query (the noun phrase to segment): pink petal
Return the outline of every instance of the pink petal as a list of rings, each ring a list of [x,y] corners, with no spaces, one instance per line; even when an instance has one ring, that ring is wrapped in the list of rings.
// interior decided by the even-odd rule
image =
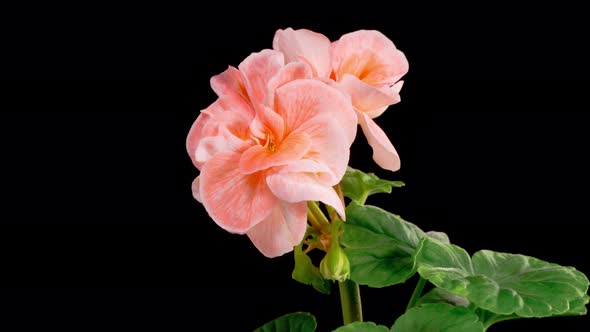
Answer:
[[[203,163],[196,160],[195,156],[197,147],[200,143],[201,139],[207,135],[203,130],[206,125],[211,119],[214,116],[215,112],[222,112],[223,110],[215,103],[208,107],[213,111],[209,113],[203,111],[197,118],[189,131],[186,142],[186,148],[189,155],[194,165],[200,170],[203,164]]]
[[[332,44],[332,67],[335,73],[336,80],[342,79],[345,74],[350,74],[355,76],[367,83],[373,85],[392,85],[407,73],[409,67],[406,57],[401,51],[397,50],[393,42],[384,35],[378,31],[372,30],[359,30],[342,36],[337,42]]]
[[[386,110],[388,106],[400,102],[400,94],[390,87],[377,88],[368,84],[349,74],[345,74],[341,81],[339,82],[341,89],[350,95],[354,107],[359,110],[368,114],[372,119],[380,115]]]
[[[244,175],[238,169],[240,154],[233,152],[220,152],[205,164],[199,177],[200,187],[199,193],[202,203],[213,220],[221,227],[232,233],[243,234],[268,216],[277,202],[276,198],[266,185],[264,177],[258,174]]]
[[[238,96],[248,103],[250,102],[246,89],[244,78],[242,74],[239,70],[234,67],[229,66],[227,70],[211,78],[210,84],[215,93],[220,97],[224,95],[234,95]]]
[[[249,174],[275,166],[285,165],[301,159],[308,151],[312,143],[307,134],[303,132],[289,135],[279,146],[276,146],[276,150],[272,151],[260,145],[256,145],[251,147],[242,154],[239,165],[240,171],[245,174]]]
[[[277,30],[274,37],[273,44],[273,48],[285,54],[285,62],[301,61],[307,63],[312,69],[314,77],[321,77],[328,78],[331,72],[330,59],[330,42],[328,38],[321,34],[304,29],[294,30],[291,27],[284,30]]]
[[[279,103],[275,106],[275,110],[284,120],[287,131],[304,130],[318,118],[327,117],[333,118],[330,127],[338,127],[347,139],[353,141],[356,134],[356,126],[351,125],[355,122],[356,117],[349,100],[346,95],[342,93],[335,88],[325,83],[318,80],[304,79],[290,82],[277,89],[275,98]]]
[[[248,129],[252,118],[253,110],[239,97],[235,95],[224,95],[212,104],[206,109],[201,111],[201,113],[192,126],[187,137],[186,144],[187,151],[193,162],[198,169],[202,168],[204,163],[208,160],[216,153],[221,151],[232,150],[237,151],[252,143],[249,138]]]
[[[285,121],[285,133],[305,132],[313,142],[305,158],[314,160],[327,166],[333,173],[333,178],[339,180],[344,174],[348,162],[350,146],[355,137],[357,128],[357,120],[349,99],[339,91],[319,81],[303,79],[291,82],[277,89],[276,93],[275,110]]]
[[[295,203],[288,203],[282,202],[274,206],[269,216],[248,231],[247,235],[260,252],[271,259],[289,252],[302,241],[307,227],[307,206],[305,202]]]
[[[274,104],[274,93],[277,88],[287,83],[295,80],[300,79],[312,78],[311,68],[307,64],[300,62],[291,62],[281,68],[277,75],[270,80],[268,84],[267,89],[265,104],[272,108]]]
[[[362,112],[357,112],[359,122],[369,144],[373,150],[373,159],[382,168],[392,171],[397,171],[400,167],[400,160],[397,152],[388,138],[381,128],[366,114]]]
[[[238,67],[245,77],[246,78],[245,83],[250,99],[255,108],[264,102],[267,91],[267,86],[269,82],[279,71],[284,65],[284,58],[283,54],[277,51],[267,49],[257,53],[253,53],[244,60]]]
[[[389,88],[387,87],[382,87],[379,91],[390,96],[394,100],[393,105],[401,101],[400,91],[403,85],[404,81],[399,81]],[[369,111],[365,111],[366,114],[373,119],[381,115],[389,106],[382,106],[384,107],[374,109]]]
[[[261,104],[257,109],[255,118],[252,122],[249,127],[251,132],[253,136],[258,138],[262,140],[266,140],[268,134],[272,134],[273,138],[279,141],[283,139],[284,135],[284,122],[280,115],[276,113],[271,109]]]
[[[391,88],[394,92],[399,94],[403,86],[404,82],[405,81],[398,81],[397,83],[392,86],[391,87]]]
[[[202,201],[200,197],[200,180],[198,175],[193,182],[191,187],[193,195],[193,196],[198,202],[202,203]]]
[[[195,151],[194,157],[194,161],[200,166],[204,165],[208,161],[216,154],[220,152],[231,150],[231,147],[226,137],[220,136],[211,136],[207,137],[203,137],[200,141]]]
[[[333,188],[322,183],[315,174],[309,173],[281,173],[270,174],[267,178],[267,183],[270,189],[279,199],[292,203],[308,201],[320,201],[333,207],[341,217],[345,220],[344,206],[337,193]]]
[[[341,178],[337,178],[333,173],[331,169],[326,165],[315,160],[306,158],[290,163],[280,168],[278,172],[285,173],[316,173],[318,181],[327,186],[331,186],[336,184],[340,182]]]

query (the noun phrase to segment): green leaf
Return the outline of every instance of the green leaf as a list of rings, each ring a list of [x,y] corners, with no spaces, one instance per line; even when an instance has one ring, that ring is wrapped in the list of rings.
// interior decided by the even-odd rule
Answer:
[[[509,320],[516,319],[520,319],[524,318],[515,314],[507,315],[503,315],[494,313],[480,308],[476,308],[474,312],[479,318],[483,325],[486,330],[492,325],[499,322]]]
[[[381,325],[377,325],[372,322],[355,322],[338,328],[332,332],[388,332],[391,330],[385,326]]]
[[[423,231],[413,224],[405,221],[398,216],[376,207],[359,205],[352,201],[346,209],[347,220],[342,226],[343,233],[341,237],[341,241],[350,262],[351,272],[350,278],[357,283],[374,287],[384,287],[404,282],[415,273],[415,255],[421,239],[424,235]]]
[[[254,332],[311,332],[315,331],[317,325],[314,316],[308,313],[300,312],[285,315],[271,321],[256,329]]]
[[[587,314],[587,310],[586,306],[589,302],[590,298],[586,293],[583,297],[570,301],[569,305],[570,309],[566,312],[561,315],[564,316],[576,316],[583,315]]]
[[[531,257],[483,250],[474,254],[473,259],[474,270],[483,277],[475,277],[471,283],[476,289],[470,290],[472,301],[482,308],[496,313],[508,315],[514,313],[523,317],[539,317],[565,313],[569,310],[569,302],[576,299],[583,297],[588,289],[588,279],[581,273],[572,268],[564,267]],[[489,289],[492,291],[480,294],[480,290]]]
[[[440,242],[427,237],[423,242],[419,254],[416,258],[419,272],[421,276],[440,288],[447,290],[453,293],[465,296],[468,294],[465,289],[467,281],[464,279],[474,274],[470,257],[465,250],[455,245]]]
[[[450,240],[447,234],[443,232],[433,231],[430,231],[426,232],[426,235],[434,239],[447,244],[450,244]]]
[[[421,297],[418,301],[416,305],[421,305],[431,303],[445,303],[458,306],[468,307],[470,303],[468,299],[463,296],[452,293],[440,288],[433,288],[433,289]]]
[[[483,332],[484,328],[478,317],[471,311],[464,307],[438,303],[440,304],[428,304],[410,309],[396,320],[392,328],[391,332]]]
[[[330,281],[324,279],[319,271],[318,267],[314,266],[310,258],[303,251],[301,245],[295,247],[294,252],[295,267],[292,273],[292,278],[297,281],[304,284],[313,286],[318,291],[325,294],[330,294],[331,289],[331,285]]]
[[[421,276],[435,285],[452,293],[464,296],[478,307],[502,315],[510,315],[515,314],[521,317],[543,317],[564,314],[570,310],[570,303],[577,305],[587,292],[589,283],[585,275],[571,267],[564,267],[527,256],[495,252],[487,250],[478,251],[471,260],[465,250],[455,245],[443,243],[426,237],[417,258],[418,270]]]
[[[494,324],[502,321],[526,318],[516,315],[518,314],[505,315],[494,313],[490,311],[478,308],[474,311],[478,316],[486,328]],[[588,295],[585,295],[582,297],[569,302],[570,309],[566,312],[561,314],[555,316],[575,316],[584,315],[588,312],[585,306],[587,304],[589,299]]]
[[[392,187],[400,187],[404,186],[404,183],[400,181],[391,181],[379,179],[374,173],[368,173],[368,174],[354,168],[348,167],[344,176],[340,183],[342,189],[343,195],[360,204],[364,204],[368,196],[378,193],[391,193]]]

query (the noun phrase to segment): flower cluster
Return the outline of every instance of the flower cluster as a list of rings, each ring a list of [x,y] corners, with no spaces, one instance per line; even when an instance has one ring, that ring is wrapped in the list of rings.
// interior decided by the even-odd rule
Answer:
[[[350,149],[359,123],[373,151],[373,158],[378,165],[392,171],[399,169],[400,163],[397,153],[384,132],[373,120],[384,112],[387,107],[400,101],[399,93],[403,82],[399,80],[408,70],[407,59],[381,32],[362,30],[343,35],[338,41],[332,42],[325,36],[308,30],[288,29],[276,31],[273,42],[273,48],[249,55],[237,68],[230,66],[227,70],[211,79],[211,86],[219,98],[201,113],[191,128],[187,140],[187,150],[194,164],[201,172],[192,185],[193,196],[202,203],[214,222],[229,232],[247,235],[258,249],[267,257],[276,257],[291,251],[303,239],[307,226],[307,201],[320,201],[332,207],[344,219],[344,205],[341,198],[333,188],[343,178],[349,159]]]

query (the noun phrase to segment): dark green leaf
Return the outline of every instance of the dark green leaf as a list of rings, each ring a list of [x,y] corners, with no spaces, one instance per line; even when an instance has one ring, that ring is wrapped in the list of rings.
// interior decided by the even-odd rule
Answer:
[[[377,325],[372,322],[355,322],[338,328],[332,332],[388,332],[391,330],[386,327],[381,325]]]
[[[510,315],[515,314],[522,317],[543,317],[564,314],[570,310],[570,303],[577,304],[586,294],[589,282],[585,275],[571,267],[564,267],[527,256],[495,252],[486,250],[478,251],[471,260],[465,251],[457,246],[426,238],[417,258],[418,272],[433,284],[450,292],[467,297],[476,306],[500,315]]]
[[[267,323],[255,330],[254,332],[311,332],[315,331],[316,327],[316,321],[313,315],[308,313],[298,312],[297,313],[293,313],[282,316]]]
[[[384,287],[404,282],[415,273],[415,253],[424,234],[416,225],[405,221],[398,216],[376,207],[359,205],[353,202],[346,208],[347,221],[342,225],[343,233],[340,239],[350,262],[351,270],[351,279],[357,283],[374,287]]]
[[[364,204],[367,197],[373,194],[380,193],[391,193],[392,187],[400,187],[404,186],[404,183],[400,181],[391,181],[379,179],[374,173],[367,173],[348,167],[348,168],[343,178],[340,183],[342,189],[343,195],[360,204]]]
[[[454,306],[447,304],[440,303],[438,304],[428,304],[410,309],[396,320],[392,328],[391,332],[483,332],[484,328],[478,317],[471,311],[464,307],[458,306]]]
[[[294,249],[295,266],[292,274],[292,278],[297,281],[304,284],[313,286],[318,291],[325,294],[329,294],[331,289],[331,285],[330,281],[324,279],[319,271],[318,267],[314,266],[311,260],[302,250],[301,244]]]

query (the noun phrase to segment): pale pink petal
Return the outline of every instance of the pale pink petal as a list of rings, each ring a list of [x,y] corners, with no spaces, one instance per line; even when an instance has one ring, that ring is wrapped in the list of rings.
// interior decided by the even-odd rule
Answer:
[[[340,179],[344,174],[348,162],[350,146],[355,137],[357,128],[357,120],[348,97],[336,89],[316,80],[308,80],[304,79],[287,83],[276,90],[275,110],[285,120],[286,134],[293,132],[306,132],[313,143],[306,157],[328,166],[336,179]]]
[[[394,54],[392,54],[391,60],[392,64],[390,64],[392,69],[389,77],[383,81],[386,84],[390,84],[399,81],[404,75],[408,73],[409,69],[409,64],[407,59],[405,55],[402,51],[397,50]]]
[[[283,140],[285,126],[284,121],[281,116],[266,106],[261,105],[257,108],[255,120],[250,124],[249,128],[253,136],[261,140],[266,140],[269,134],[273,136],[274,140],[279,141]]]
[[[331,72],[330,59],[330,41],[326,36],[306,29],[293,30],[291,27],[284,30],[277,30],[274,37],[273,44],[273,48],[285,54],[285,62],[303,61],[309,64],[312,69],[314,77],[321,77],[328,78]]]
[[[243,151],[255,143],[250,139],[246,132],[247,124],[247,119],[240,117],[240,113],[225,112],[215,117],[212,121],[209,121],[208,125],[214,123],[215,129],[215,133],[201,138],[198,142],[193,159],[197,165],[201,166],[214,156],[217,152],[230,151],[239,152]],[[207,125],[206,128],[211,127]]]
[[[203,130],[206,125],[210,122],[215,112],[222,112],[223,110],[219,107],[217,103],[214,103],[208,108],[213,110],[209,113],[202,111],[193,124],[190,129],[187,137],[186,144],[186,148],[189,155],[194,165],[200,170],[202,166],[202,162],[197,161],[195,157],[197,147],[203,137],[207,135]]]
[[[404,82],[405,81],[398,81],[398,82],[391,87],[391,88],[394,92],[399,94],[403,86]]]
[[[227,70],[211,78],[210,84],[214,92],[220,97],[224,95],[235,95],[240,97],[245,101],[249,103],[249,98],[246,89],[244,78],[242,74],[239,70],[234,67],[229,66]]]
[[[400,160],[397,152],[384,132],[369,116],[362,112],[357,112],[359,122],[369,144],[373,150],[373,159],[382,168],[392,171],[397,171],[400,167]]]
[[[344,220],[345,218],[344,206],[337,193],[331,186],[327,186],[320,181],[315,174],[309,173],[275,173],[267,176],[267,183],[273,194],[280,199],[291,203],[307,201],[320,201],[333,207]]]
[[[293,162],[286,165],[280,169],[281,172],[285,172],[289,173],[290,172],[295,173],[302,172],[315,173],[326,172],[330,172],[330,169],[325,165],[316,161],[317,160],[308,159],[304,158]]]
[[[308,135],[304,132],[290,134],[281,144],[275,147],[256,145],[251,147],[242,154],[239,165],[239,170],[245,174],[249,174],[275,166],[285,165],[301,159],[309,150],[312,143]],[[271,142],[270,144],[275,144]]]
[[[318,181],[327,186],[332,186],[340,182],[341,178],[336,177],[330,168],[326,165],[315,160],[305,158],[285,165],[278,169],[278,172],[285,173],[297,173],[301,172],[310,173],[316,173]]]
[[[316,117],[313,122],[307,124],[305,132],[309,133],[312,144],[305,158],[313,160],[326,166],[331,171],[332,175],[321,177],[324,179],[333,179],[334,183],[328,183],[331,185],[336,185],[344,175],[346,170],[350,155],[350,148],[351,144],[343,133],[344,129],[340,129],[333,124],[335,118],[325,115]]]
[[[223,95],[218,98],[218,101],[223,110],[227,111],[231,111],[240,112],[245,114],[251,119],[255,115],[255,111],[250,102],[239,96],[235,94],[229,94],[227,95]]]
[[[287,64],[282,68],[280,70],[277,75],[270,80],[267,86],[266,98],[264,102],[266,106],[267,105],[272,108],[274,105],[274,93],[277,88],[287,83],[295,80],[300,79],[312,78],[311,68],[307,64],[300,62],[292,62]]]
[[[406,58],[404,54],[396,48],[392,41],[378,31],[372,30],[359,30],[342,36],[338,41],[332,44],[331,51],[332,67],[334,71],[336,80],[341,80],[345,74],[350,74],[371,85],[392,85],[407,73],[409,66]]]
[[[356,126],[352,126],[356,118],[355,114],[346,95],[342,93],[335,88],[323,82],[317,80],[303,79],[290,82],[278,88],[275,94],[276,101],[280,102],[275,107],[275,111],[284,119],[287,132],[298,130],[306,129],[310,122],[314,122],[316,118],[324,116],[331,117],[333,125],[340,128],[346,138],[351,141],[354,140],[356,132]]]
[[[264,102],[267,90],[267,85],[272,78],[277,75],[279,71],[284,65],[284,58],[283,54],[277,51],[267,49],[257,53],[253,53],[244,60],[238,67],[245,77],[246,78],[245,83],[248,93],[250,99],[255,108]]]
[[[389,88],[386,86],[379,89],[382,92],[389,95],[393,100],[395,100],[394,104],[401,101],[400,91],[403,86],[404,81],[399,81]],[[366,114],[373,119],[378,117],[387,110],[388,106],[382,106],[384,107],[374,109],[369,111],[365,111]]]
[[[202,203],[202,201],[200,195],[200,180],[198,175],[193,182],[191,187],[193,195],[193,196],[198,202]]]
[[[307,227],[307,206],[305,202],[295,203],[291,203],[281,202],[274,207],[270,215],[247,232],[249,238],[262,254],[270,258],[277,257],[289,252],[302,241]]]
[[[394,89],[389,87],[377,88],[368,84],[349,74],[345,74],[341,81],[339,83],[341,89],[350,95],[354,107],[360,111],[367,113],[372,119],[380,115],[385,111],[387,107],[400,101],[400,96]]]
[[[198,169],[202,168],[203,164],[217,152],[229,150],[238,151],[253,143],[249,137],[248,130],[252,117],[253,110],[239,97],[235,95],[224,95],[212,104],[206,109],[201,111],[201,113],[192,126],[187,137],[186,144],[187,151],[193,162]]]
[[[220,152],[231,150],[231,148],[227,138],[223,136],[219,135],[220,136],[214,136],[204,137],[200,139],[194,155],[194,160],[198,165],[202,166],[208,161],[216,154]]]
[[[241,173],[237,167],[241,154],[233,152],[219,152],[205,164],[199,177],[200,191],[199,189],[200,198],[210,217],[221,227],[232,233],[243,234],[267,217],[277,202],[276,198],[269,189],[263,176],[256,174],[246,175]]]

